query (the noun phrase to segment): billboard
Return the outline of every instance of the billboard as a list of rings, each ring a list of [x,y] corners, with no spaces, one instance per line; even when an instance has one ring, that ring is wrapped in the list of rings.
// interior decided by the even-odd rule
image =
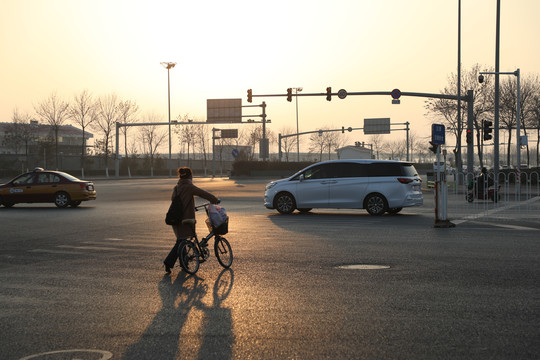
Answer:
[[[242,120],[242,101],[239,97],[238,99],[207,99],[207,123],[240,123]]]
[[[371,119],[364,119],[364,134],[390,134],[390,118],[373,118]]]

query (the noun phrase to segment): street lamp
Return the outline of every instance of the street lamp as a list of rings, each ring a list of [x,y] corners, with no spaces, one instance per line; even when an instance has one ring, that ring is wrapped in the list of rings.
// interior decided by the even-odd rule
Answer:
[[[169,146],[169,177],[172,177],[172,167],[171,148],[172,150],[171,143],[171,122],[170,101],[170,79],[169,70],[173,68],[176,64],[177,63],[169,62],[161,62],[161,65],[165,67],[167,69],[168,79],[168,124]]]
[[[300,160],[299,151],[299,129],[298,110],[298,96],[296,96],[296,116],[297,134],[297,162],[301,161]],[[301,87],[296,87],[295,89],[294,87],[295,93],[296,95],[304,89]]]

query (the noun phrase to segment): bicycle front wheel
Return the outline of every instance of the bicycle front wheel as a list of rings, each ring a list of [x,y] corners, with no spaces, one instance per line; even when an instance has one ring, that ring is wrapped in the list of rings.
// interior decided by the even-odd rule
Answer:
[[[225,238],[221,237],[216,237],[214,244],[214,248],[216,257],[221,265],[225,268],[229,268],[232,264],[233,258],[233,254],[232,249],[229,243]]]
[[[181,266],[183,270],[190,274],[194,274],[198,271],[200,262],[199,257],[199,253],[195,245],[191,242],[187,240],[181,247],[179,254],[179,259]]]

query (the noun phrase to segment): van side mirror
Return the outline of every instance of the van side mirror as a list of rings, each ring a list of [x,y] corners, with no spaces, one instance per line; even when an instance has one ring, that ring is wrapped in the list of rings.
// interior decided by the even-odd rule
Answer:
[[[300,174],[299,176],[299,180],[300,182],[304,181],[305,177],[304,178],[304,174]]]

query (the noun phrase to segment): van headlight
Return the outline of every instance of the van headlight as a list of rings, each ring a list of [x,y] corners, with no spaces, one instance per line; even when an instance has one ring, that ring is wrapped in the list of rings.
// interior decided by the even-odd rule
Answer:
[[[271,182],[266,185],[266,190],[268,190],[272,188],[276,185],[276,182]]]

